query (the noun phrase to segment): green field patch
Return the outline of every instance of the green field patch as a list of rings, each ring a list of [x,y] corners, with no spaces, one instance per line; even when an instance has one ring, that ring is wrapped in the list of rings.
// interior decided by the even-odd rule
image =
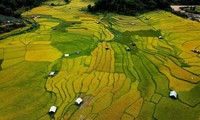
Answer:
[[[57,72],[61,69],[62,63],[62,59],[59,59],[55,61],[53,67],[52,65],[51,71],[57,71]]]
[[[154,112],[155,104],[151,102],[144,101],[144,102],[141,109],[140,113],[138,117],[138,119],[145,119],[145,120],[149,119],[153,119],[153,116],[152,116]]]
[[[132,41],[133,42],[136,42],[136,39],[133,37],[130,36],[134,36],[133,33],[134,32],[125,31],[127,32],[122,33],[122,38],[118,40],[116,40],[116,42],[121,43],[123,45],[125,45],[130,48],[130,52],[133,54],[136,54],[138,51],[137,45],[135,46],[131,46]],[[124,49],[126,49],[125,47]]]
[[[165,97],[160,100],[160,101],[157,105],[155,111],[154,117],[157,119],[167,120],[171,119],[178,120],[176,119],[188,120],[192,119],[193,120],[197,120],[199,117],[200,112],[199,111],[199,107],[192,108],[184,104],[177,100],[172,99],[168,97]]]
[[[58,26],[59,23],[55,22],[48,22],[44,21],[46,22],[41,21],[40,24],[41,25],[45,26],[45,28],[51,28],[57,26]],[[54,28],[54,30],[55,30],[55,29]]]
[[[46,21],[42,21],[45,22],[53,22],[60,23],[58,25],[53,27],[55,33],[60,32],[67,32],[66,29],[66,28],[76,24],[81,24],[81,22],[75,21],[67,21],[57,18],[48,18],[48,20]]]
[[[92,14],[85,12],[88,4],[93,5],[95,0],[73,0],[67,5],[64,0],[47,0],[42,5],[25,12],[23,15],[29,17],[36,16],[29,19],[38,23],[37,29],[27,31],[22,34],[0,40],[0,95],[2,99],[0,99],[0,120],[15,119],[19,120],[24,119],[42,119],[46,120],[51,119],[47,113],[52,105],[58,106],[54,119],[79,120],[94,119],[98,120],[139,119],[165,119],[169,120],[178,119],[198,120],[200,112],[199,97],[199,80],[200,68],[199,64],[200,60],[198,55],[190,50],[195,49],[200,50],[199,37],[200,25],[193,21],[184,19],[168,12],[159,10],[146,13],[136,16],[128,16],[112,13],[100,14],[102,13]],[[169,97],[169,90],[175,90],[178,94],[178,99],[174,100]],[[83,98],[83,103],[79,106],[74,105],[75,100],[79,97]],[[55,76],[51,77],[48,75],[52,71],[56,71]],[[69,57],[64,57],[64,54],[69,54]],[[162,35],[164,39],[158,39]],[[105,50],[106,46],[108,46],[109,50]],[[130,51],[125,49],[129,47]],[[86,95],[90,96],[88,99]]]
[[[161,30],[155,30],[149,29],[151,30],[144,30],[136,31],[132,32],[132,35],[138,35],[142,37],[157,37],[162,35],[161,32]]]
[[[157,104],[160,100],[162,97],[160,94],[155,93],[152,97],[151,101]]]
[[[200,99],[199,94],[198,90],[199,92],[200,90],[200,83],[198,83],[195,87],[188,91],[183,91],[179,93],[179,99],[185,103],[186,103],[194,107],[198,104],[199,104]]]
[[[169,86],[168,88],[169,81],[168,83],[168,78],[166,76],[162,75],[160,76],[153,76],[153,78],[156,84],[156,92],[161,94],[165,96],[168,96]]]
[[[44,77],[46,72],[46,67],[47,67],[49,63],[45,62],[36,63],[32,62],[23,62],[21,63],[14,66],[16,67],[11,67],[7,69],[0,71],[0,76],[4,79],[0,79],[1,85],[0,96],[3,98],[8,98],[6,99],[1,99],[1,100],[0,104],[1,108],[5,108],[0,112],[0,119],[28,119],[33,117],[34,116],[35,118],[39,118],[47,113],[50,107],[53,103],[55,99],[55,97],[51,94],[45,91],[44,86],[44,85],[46,81]],[[9,73],[12,71],[12,74]],[[21,108],[23,105],[23,109]],[[35,111],[34,113],[31,111]]]
[[[138,74],[140,78],[139,88],[138,88],[141,92],[142,96],[144,99],[145,100],[150,100],[150,99],[153,94],[155,90],[155,83],[153,82],[152,75],[151,76],[150,71],[148,71],[146,67],[147,67],[149,66],[141,62],[137,62],[142,60],[142,56],[141,58],[137,56],[132,56],[132,60],[134,61],[134,65],[133,67],[136,71]]]
[[[115,71],[118,72],[123,72],[122,64],[123,62],[122,63],[123,59],[123,56],[121,50],[118,45],[118,43],[114,42],[112,42],[111,45],[115,53],[114,58],[115,56],[115,64],[114,68],[115,66]]]
[[[52,36],[52,45],[62,52],[64,54],[73,54],[78,51],[82,52],[81,53],[81,54],[85,54],[89,55],[90,53],[94,48],[90,48],[91,46],[96,45],[96,41],[95,43],[93,39],[91,36],[81,35],[78,33],[73,33],[65,34],[65,35],[61,33],[57,34],[56,34]]]
[[[162,61],[161,61],[154,56],[152,55],[145,55],[148,59],[149,62],[151,61],[151,63],[147,63],[145,64],[148,64],[148,67],[147,67],[151,73],[153,77],[153,79],[156,85],[156,92],[166,96],[168,95],[168,88],[169,90],[168,86],[169,82],[168,84],[168,78],[161,73],[159,69],[159,68],[162,63]],[[152,64],[154,65],[151,65]]]

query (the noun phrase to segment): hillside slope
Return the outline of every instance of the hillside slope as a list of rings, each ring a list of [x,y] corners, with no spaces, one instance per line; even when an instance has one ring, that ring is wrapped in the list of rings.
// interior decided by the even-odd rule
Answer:
[[[119,13],[123,14],[134,15],[138,13],[142,13],[158,9],[170,9],[170,5],[168,1],[164,0],[100,0],[94,3],[96,4],[93,6],[89,5],[88,7],[89,11],[106,11]]]
[[[40,5],[40,3],[41,3],[45,0],[1,0],[0,3],[0,14],[7,15],[7,16],[11,16],[20,17],[21,13],[20,9],[25,8],[25,9],[29,9],[34,7]]]

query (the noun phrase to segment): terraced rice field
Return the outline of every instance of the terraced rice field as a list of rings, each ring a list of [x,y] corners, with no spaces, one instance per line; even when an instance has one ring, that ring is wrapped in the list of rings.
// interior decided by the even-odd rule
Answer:
[[[25,12],[23,16],[41,15],[40,19],[36,17],[33,19],[41,25],[38,29],[22,34],[9,37],[0,41],[0,107],[0,119],[3,120],[27,120],[38,119],[43,120],[54,119],[58,120],[62,119],[69,120],[94,120],[130,120],[135,119],[148,120],[152,119],[165,120],[200,120],[200,55],[190,51],[193,49],[200,49],[200,39],[199,35],[200,29],[200,24],[196,22],[184,19],[165,11],[156,11],[140,15],[136,17],[113,14],[103,15],[95,15],[85,12],[79,9],[87,6],[91,2],[82,2],[78,0],[72,0],[70,4],[63,4],[63,1],[53,1],[51,0],[43,5],[33,9],[29,12]],[[48,114],[49,108],[53,105],[58,107],[53,119]],[[175,90],[178,94],[178,99],[173,99],[169,97],[170,90]],[[83,98],[84,103],[78,106],[73,103],[79,97]],[[49,77],[50,71],[56,71],[55,76]],[[52,1],[60,6],[48,6]],[[157,39],[161,34],[164,39]],[[63,54],[69,54],[69,57],[64,57]],[[137,46],[130,45],[133,41]],[[125,50],[129,47],[130,51]]]

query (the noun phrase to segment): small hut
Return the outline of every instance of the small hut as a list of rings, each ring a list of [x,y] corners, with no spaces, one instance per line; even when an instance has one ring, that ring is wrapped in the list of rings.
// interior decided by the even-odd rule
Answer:
[[[49,76],[53,77],[55,75],[55,71],[51,71],[53,72],[50,72]]]
[[[126,47],[126,51],[130,51],[130,48],[128,47]]]
[[[55,113],[57,109],[57,107],[55,106],[51,106],[49,112],[50,113]]]
[[[67,54],[64,54],[64,57],[69,57],[71,55]]]
[[[162,36],[158,36],[159,39],[163,39],[163,37]]]
[[[55,30],[57,29],[54,27],[50,29]]]
[[[79,98],[77,98],[75,102],[76,105],[80,105],[83,101],[83,99]]]
[[[178,93],[177,95],[176,91],[170,91],[170,92],[169,96],[175,99],[179,98],[178,97]]]
[[[106,44],[106,48],[104,49],[108,50],[109,48]]]
[[[132,26],[137,25],[135,23],[131,23],[131,25],[134,25]]]
[[[135,46],[137,45],[133,42],[129,43],[133,46]]]
[[[199,50],[195,49],[191,50],[195,53],[199,53]]]
[[[74,53],[76,54],[80,54],[82,52],[78,51],[76,52]]]

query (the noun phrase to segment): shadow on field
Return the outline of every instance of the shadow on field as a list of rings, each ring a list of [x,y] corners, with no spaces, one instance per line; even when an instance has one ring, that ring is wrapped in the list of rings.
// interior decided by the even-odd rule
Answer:
[[[3,59],[0,59],[0,72],[2,69],[1,64],[3,63]]]
[[[138,35],[142,37],[156,37],[161,36],[161,30],[154,30],[150,29],[152,30],[141,30],[132,32],[132,35]]]

